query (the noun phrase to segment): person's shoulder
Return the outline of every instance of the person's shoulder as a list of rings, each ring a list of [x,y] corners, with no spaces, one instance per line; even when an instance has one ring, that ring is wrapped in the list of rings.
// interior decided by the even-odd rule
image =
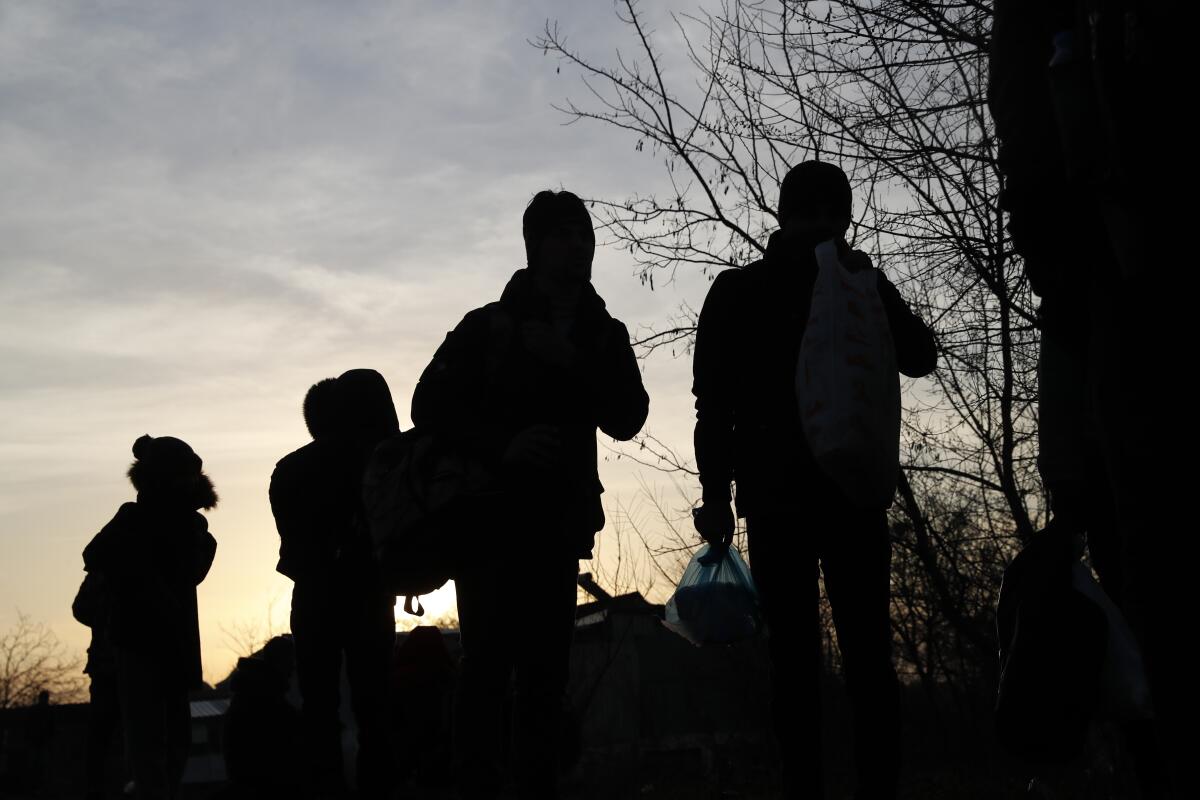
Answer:
[[[135,501],[128,501],[121,504],[114,516],[111,524],[119,524],[125,522],[131,522],[140,518],[142,508]]]
[[[888,300],[894,295],[896,299],[900,298],[899,291],[883,270],[876,266],[870,265],[870,270],[874,272],[876,276],[876,287],[878,292]]]
[[[500,302],[494,301],[468,311],[454,328],[450,335],[460,342],[472,342],[479,343],[487,340],[497,326],[511,322],[511,314],[505,310]]]
[[[713,279],[706,296],[706,303],[725,303],[734,302],[738,299],[753,291],[755,286],[761,283],[764,261],[757,261],[745,266],[728,268],[718,273]]]
[[[727,268],[717,273],[712,282],[712,288],[719,288],[726,289],[745,286],[762,273],[765,265],[765,261],[757,260],[746,265]]]
[[[313,440],[287,454],[277,461],[274,474],[281,477],[303,469],[319,457],[322,447],[318,440]]]
[[[280,459],[277,463],[271,477],[271,484],[274,489],[310,482],[339,467],[347,460],[348,444],[335,437],[315,439]]]
[[[464,316],[459,325],[475,325],[483,323],[489,320],[498,313],[504,313],[502,305],[499,301],[493,301],[468,311]]]
[[[85,569],[90,570],[103,567],[104,563],[110,561],[115,548],[121,548],[124,541],[143,524],[143,509],[135,502],[125,502],[119,508],[111,520],[102,527],[85,548],[83,554]]]
[[[100,533],[110,532],[115,533],[134,529],[143,523],[145,519],[145,508],[134,501],[129,501],[121,504],[111,520],[104,527]]]

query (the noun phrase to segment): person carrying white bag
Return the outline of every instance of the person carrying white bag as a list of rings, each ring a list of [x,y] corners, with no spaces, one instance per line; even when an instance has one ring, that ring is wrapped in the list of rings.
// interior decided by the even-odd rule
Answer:
[[[708,293],[698,321],[693,363],[697,415],[695,446],[704,504],[694,512],[697,531],[714,547],[728,546],[733,537],[732,485],[736,485],[736,514],[745,518],[750,567],[766,623],[773,675],[773,710],[783,769],[785,798],[821,796],[819,578],[822,574],[832,610],[853,717],[856,797],[894,798],[899,774],[899,690],[891,660],[890,593],[890,545],[886,517],[896,479],[898,371],[913,377],[929,374],[937,364],[933,335],[865,254],[850,249],[843,238],[851,223],[852,192],[845,174],[833,164],[811,161],[795,166],[782,182],[779,205],[780,230],[770,236],[761,261],[717,275]],[[878,310],[881,306],[888,336],[850,356],[863,384],[850,386],[849,400],[837,400],[814,416],[847,420],[827,422],[817,439],[884,442],[831,460],[845,466],[838,481],[819,462],[802,423],[796,388],[797,368],[812,306],[820,299],[817,245],[828,241],[849,279],[875,290],[875,331],[882,330]],[[888,413],[853,412],[876,399]],[[877,432],[858,435],[864,421]]]

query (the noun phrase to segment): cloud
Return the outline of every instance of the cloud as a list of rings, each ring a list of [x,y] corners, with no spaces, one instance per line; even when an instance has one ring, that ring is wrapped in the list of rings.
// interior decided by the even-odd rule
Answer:
[[[587,196],[653,191],[658,177],[631,143],[598,126],[567,126],[550,104],[585,88],[528,44],[547,18],[560,17],[596,53],[610,53],[625,34],[606,3],[511,2],[418,4],[295,2],[5,3],[0,12],[0,262],[0,520],[0,630],[18,605],[78,643],[85,634],[65,617],[79,575],[78,551],[130,493],[123,476],[133,438],[143,432],[181,434],[201,451],[225,499],[213,519],[223,542],[204,600],[205,641],[219,648],[218,622],[242,620],[264,592],[278,592],[265,488],[274,460],[305,440],[298,402],[311,381],[357,366],[376,366],[389,379],[403,419],[415,378],[445,334],[468,309],[493,299],[523,258],[519,220],[525,201],[538,189],[565,185]],[[673,289],[649,294],[632,277],[632,265],[622,252],[598,253],[595,281],[616,314],[635,324],[664,318],[679,300]],[[684,431],[688,414],[686,362],[673,362],[651,374],[659,430]],[[623,464],[604,466],[611,491],[635,485]]]

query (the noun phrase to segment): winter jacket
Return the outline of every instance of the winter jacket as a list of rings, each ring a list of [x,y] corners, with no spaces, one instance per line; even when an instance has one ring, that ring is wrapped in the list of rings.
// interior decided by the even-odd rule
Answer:
[[[280,539],[280,556],[276,570],[296,581],[309,580],[331,583],[336,576],[358,584],[377,580],[362,509],[362,479],[368,458],[378,442],[397,433],[399,428],[391,393],[382,375],[371,369],[352,369],[337,378],[342,417],[339,433],[319,438],[284,457],[277,464],[270,481],[269,498]]]
[[[206,518],[196,511],[159,504],[139,496],[138,502],[124,503],[113,518],[92,540],[84,550],[85,570],[102,573],[111,598],[109,639],[114,646],[156,657],[167,676],[190,688],[202,683],[202,671],[196,588],[205,578],[215,557],[216,541],[208,531]]]
[[[449,334],[422,375],[414,393],[411,416],[416,427],[428,427],[480,460],[497,475],[522,517],[562,538],[564,547],[580,557],[590,557],[594,534],[604,523],[597,463],[596,429],[618,440],[629,440],[639,431],[648,414],[648,400],[625,325],[608,314],[603,301],[589,284],[585,286],[567,338],[577,352],[576,364],[564,369],[544,362],[525,349],[521,323],[534,320],[552,324],[550,304],[534,287],[528,271],[520,270],[510,279],[499,301],[472,311]],[[506,447],[520,431],[541,424],[556,426],[562,445],[562,468],[533,483],[504,474],[500,464]]]
[[[324,438],[311,442],[286,456],[278,462],[271,478],[269,492],[270,504],[280,538],[280,547],[277,571],[295,581],[331,575],[334,564],[347,548],[353,548],[360,531],[356,530],[355,521],[360,502],[361,467],[355,450],[348,442],[337,438]]]
[[[797,492],[825,493],[831,485],[818,470],[803,435],[795,392],[795,372],[801,340],[806,326],[818,266],[811,250],[794,251],[778,233],[770,238],[765,258],[748,266],[721,272],[711,285],[699,318],[693,357],[693,391],[696,401],[695,451],[706,503],[729,503],[731,480],[737,483],[737,508],[741,515],[775,505],[795,503]],[[925,376],[936,367],[936,348],[930,331],[908,308],[893,285],[879,271],[878,289],[891,327],[899,370],[911,377]]]

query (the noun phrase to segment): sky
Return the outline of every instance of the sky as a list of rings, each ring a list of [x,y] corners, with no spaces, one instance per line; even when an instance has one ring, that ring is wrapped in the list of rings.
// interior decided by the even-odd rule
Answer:
[[[245,626],[286,630],[290,582],[274,572],[278,541],[266,498],[273,463],[308,440],[299,407],[312,382],[357,367],[377,368],[388,380],[404,427],[414,382],[444,336],[468,310],[495,299],[524,256],[519,221],[526,201],[542,188],[568,188],[584,196],[611,199],[663,189],[662,166],[616,129],[567,122],[551,104],[587,94],[579,76],[529,44],[550,18],[588,55],[609,63],[634,44],[608,2],[573,0],[446,2],[54,2],[3,0],[0,17],[0,632],[12,627],[19,611],[51,627],[69,647],[83,651],[89,631],[71,619],[69,607],[82,576],[81,549],[133,492],[125,477],[133,440],[143,433],[183,437],[201,455],[222,499],[208,519],[220,548],[199,596],[206,679],[222,678],[237,657],[225,631]],[[698,309],[707,281],[698,275],[651,290],[639,282],[628,254],[600,245],[593,280],[612,313],[631,328],[663,321],[685,300]],[[688,359],[655,356],[644,365],[652,405],[647,430],[689,451],[692,416]],[[608,502],[632,505],[657,474],[611,458],[600,464]],[[666,2],[643,7],[668,53],[674,40]],[[448,611],[454,596],[447,589],[427,602],[431,615]]]

